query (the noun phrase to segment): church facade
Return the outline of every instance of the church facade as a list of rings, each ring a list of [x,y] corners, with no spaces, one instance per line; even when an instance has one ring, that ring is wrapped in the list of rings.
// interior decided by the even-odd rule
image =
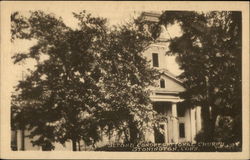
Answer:
[[[158,86],[151,89],[153,92],[150,97],[153,102],[154,109],[160,114],[166,116],[167,120],[160,122],[158,129],[154,129],[154,134],[147,134],[147,140],[156,143],[173,143],[190,142],[194,142],[194,138],[201,128],[201,109],[198,105],[197,107],[186,106],[183,99],[179,96],[181,92],[185,91],[181,81],[172,73],[168,69],[169,65],[168,60],[169,56],[166,56],[167,44],[169,42],[163,41],[159,41],[150,46],[148,50],[146,50],[145,55],[147,58],[151,60],[151,65],[159,69],[161,76],[157,83],[158,83]]]
[[[144,55],[151,63],[152,67],[156,68],[160,71],[161,75],[160,79],[155,83],[159,84],[155,87],[151,87],[152,93],[150,97],[153,103],[153,106],[157,113],[166,117],[164,120],[159,123],[158,128],[152,128],[152,132],[145,132],[145,141],[156,143],[174,143],[191,142],[195,142],[195,137],[197,133],[201,130],[201,107],[198,106],[194,107],[185,105],[184,100],[180,98],[180,93],[186,90],[185,89],[182,84],[182,81],[177,78],[169,69],[171,66],[170,60],[169,62],[170,56],[165,55],[168,50],[169,37],[167,33],[165,26],[161,26],[161,33],[157,40],[152,44],[145,50]],[[29,131],[19,131],[12,131],[12,141],[16,146],[16,150],[42,150],[41,147],[33,146],[30,139],[24,136],[29,134]],[[143,20],[153,22],[157,22],[160,14],[148,12],[144,12],[142,15]],[[67,142],[64,146],[60,144],[55,144],[55,150],[72,150],[71,142]],[[102,145],[116,141],[110,139],[106,138],[98,145]]]
[[[161,122],[160,121],[159,128],[154,129],[154,133],[146,133],[146,140],[151,142],[158,143],[172,143],[191,142],[195,142],[195,137],[197,133],[201,130],[201,106],[186,106],[187,104],[183,103],[185,99],[181,99],[179,95],[181,92],[186,91],[182,84],[182,81],[177,78],[170,70],[172,63],[170,62],[171,56],[166,55],[166,53],[169,49],[168,48],[170,38],[171,38],[166,28],[162,24],[161,29],[161,33],[154,44],[151,44],[148,48],[143,54],[151,61],[151,66],[156,68],[161,72],[161,76],[157,83],[158,83],[158,87],[152,87],[151,89],[153,92],[150,97],[153,102],[154,109],[160,114],[166,116],[168,119]],[[142,15],[142,19],[146,21],[154,22],[158,22],[159,15],[161,14],[149,12],[144,12]]]

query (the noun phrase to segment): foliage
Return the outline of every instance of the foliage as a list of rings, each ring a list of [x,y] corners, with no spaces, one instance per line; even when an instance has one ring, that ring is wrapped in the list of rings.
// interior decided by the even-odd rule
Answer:
[[[230,144],[230,143],[239,141],[239,137],[241,133],[240,134],[241,128],[240,130],[241,126],[238,126],[241,120],[240,116],[233,118],[230,116],[218,116],[216,125],[215,134],[215,140],[217,141],[221,141],[227,143],[225,144]],[[236,130],[238,131],[235,131]]]
[[[170,43],[170,52],[167,54],[176,54],[180,67],[184,71],[180,76],[187,90],[183,95],[192,106],[198,105],[202,106],[203,128],[205,136],[204,141],[213,141],[214,137],[215,123],[218,115],[234,117],[232,119],[238,119],[235,117],[241,117],[242,108],[241,99],[241,87],[242,83],[241,72],[241,53],[242,49],[241,40],[241,12],[229,12],[225,11],[217,12],[210,12],[204,13],[189,11],[165,11],[161,17],[160,23],[167,25],[177,23],[179,24],[182,30],[183,34],[179,37],[174,38]],[[236,120],[237,124],[238,127],[233,129],[238,137],[235,141],[241,140],[241,121]]]
[[[106,62],[105,68],[106,72],[105,76],[103,80],[106,93],[105,100],[104,100],[108,105],[104,113],[98,115],[103,119],[105,119],[104,122],[110,122],[108,126],[111,131],[114,128],[119,128],[119,132],[124,134],[129,127],[130,135],[125,135],[127,141],[133,141],[137,139],[143,138],[142,135],[150,120],[153,120],[153,110],[149,96],[148,86],[153,85],[153,81],[152,80],[157,78],[156,74],[156,70],[152,69],[145,58],[143,58],[142,54],[151,39],[150,35],[145,34],[143,30],[139,30],[136,25],[132,22],[114,29],[110,35],[111,37],[109,42],[110,46],[108,50],[103,55],[102,60]],[[113,113],[109,111],[113,109]]]
[[[64,143],[69,140],[73,140],[73,150],[76,150],[76,142],[82,140],[87,144],[92,144],[101,139],[100,133],[115,130],[122,134],[130,126],[135,126],[130,131],[132,136],[126,141],[138,139],[139,131],[143,132],[142,128],[146,128],[149,121],[154,113],[151,104],[147,87],[153,84],[153,80],[157,77],[154,71],[148,64],[142,53],[151,40],[150,36],[146,34],[132,23],[117,27],[112,30],[106,24],[107,20],[99,17],[94,17],[84,11],[79,13],[73,13],[74,17],[79,21],[78,28],[74,29],[67,27],[63,22],[61,18],[57,18],[51,14],[46,14],[41,11],[30,12],[30,17],[23,17],[17,12],[13,13],[11,17],[12,23],[12,42],[17,38],[22,39],[37,40],[37,44],[31,47],[28,53],[19,53],[13,56],[14,64],[29,58],[35,59],[37,62],[36,69],[29,74],[24,80],[19,82],[12,100],[12,118],[13,124],[20,124],[16,127],[27,127],[32,131],[30,137],[39,136],[32,144],[39,145],[53,149],[53,143],[56,142]],[[47,59],[42,59],[46,55]]]

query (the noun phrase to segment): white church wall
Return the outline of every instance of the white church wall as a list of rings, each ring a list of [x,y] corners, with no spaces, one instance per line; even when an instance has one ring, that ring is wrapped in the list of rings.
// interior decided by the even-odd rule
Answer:
[[[163,45],[166,45],[166,43],[164,43],[160,45],[156,45],[154,44],[150,45],[148,49],[145,51],[144,51],[143,55],[150,61],[153,61],[152,60],[152,55],[153,53],[157,53],[158,55],[159,64],[159,68],[167,68],[167,56],[165,55],[166,51],[166,47]],[[152,62],[151,63],[151,67],[153,66],[152,63]]]

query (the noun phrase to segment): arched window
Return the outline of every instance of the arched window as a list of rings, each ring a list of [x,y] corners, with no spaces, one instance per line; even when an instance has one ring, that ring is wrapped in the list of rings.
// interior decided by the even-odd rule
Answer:
[[[165,88],[165,81],[166,80],[162,79],[160,81],[160,88]]]

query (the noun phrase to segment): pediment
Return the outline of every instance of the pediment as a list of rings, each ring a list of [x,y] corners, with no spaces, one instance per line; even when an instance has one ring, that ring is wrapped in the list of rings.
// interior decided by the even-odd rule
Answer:
[[[177,79],[175,76],[170,73],[166,72],[162,72],[161,77],[158,82],[159,85],[156,89],[155,87],[155,91],[170,93],[179,93],[185,91],[185,89],[183,85],[181,80]],[[164,80],[165,82],[165,88],[161,88],[160,85],[160,80]]]

